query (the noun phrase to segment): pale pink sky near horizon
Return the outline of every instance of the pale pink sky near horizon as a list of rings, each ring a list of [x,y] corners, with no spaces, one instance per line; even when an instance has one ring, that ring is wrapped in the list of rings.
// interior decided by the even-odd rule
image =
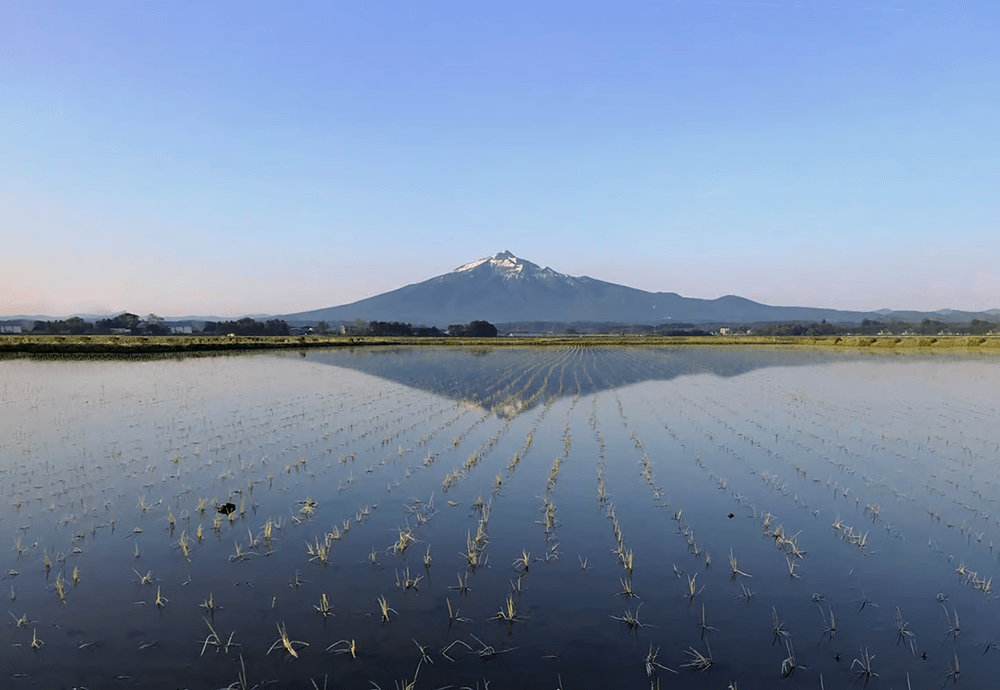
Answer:
[[[502,250],[563,273],[706,299],[735,294],[767,304],[862,310],[1000,309],[1000,199],[995,192],[1000,112],[1000,55],[992,28],[1000,24],[1000,5],[884,1],[804,4],[791,0],[703,3],[680,0],[621,8],[583,2],[475,7],[456,2],[428,7],[389,3],[388,10],[307,0],[290,6],[224,0],[207,6],[96,1],[88,4],[0,2],[0,236],[6,260],[0,274],[0,316],[130,312],[231,317],[252,313],[284,314],[344,304],[430,278]]]

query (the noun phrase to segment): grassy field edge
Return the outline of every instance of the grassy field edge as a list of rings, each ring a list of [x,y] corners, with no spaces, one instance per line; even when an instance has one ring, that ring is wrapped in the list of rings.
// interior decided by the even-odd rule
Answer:
[[[0,353],[21,354],[141,354],[343,347],[398,346],[498,347],[519,346],[543,347],[558,346],[710,346],[721,347],[760,346],[797,346],[889,350],[916,350],[925,351],[962,349],[1000,353],[1000,337],[960,336],[797,337],[793,336],[763,337],[748,336],[654,337],[601,335],[477,338],[364,337],[332,336],[261,336],[257,337],[177,336],[96,336],[11,335],[0,337]]]

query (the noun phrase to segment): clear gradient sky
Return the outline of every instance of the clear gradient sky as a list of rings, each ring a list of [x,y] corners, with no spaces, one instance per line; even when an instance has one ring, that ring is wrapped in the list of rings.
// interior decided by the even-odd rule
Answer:
[[[733,293],[769,304],[860,309],[1000,308],[1000,3],[995,0],[660,0],[656,2],[396,2],[362,1],[224,2],[0,0],[0,315],[130,311],[168,316],[291,312],[344,304],[440,274],[503,249],[561,272],[706,299]]]

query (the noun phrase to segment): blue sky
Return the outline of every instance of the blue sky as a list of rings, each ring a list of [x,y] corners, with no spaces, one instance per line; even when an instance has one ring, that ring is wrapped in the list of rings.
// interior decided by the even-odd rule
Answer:
[[[1000,108],[1000,3],[933,0],[747,1],[671,0],[644,3],[292,2],[45,2],[0,0],[0,231],[6,264],[0,276],[0,315],[131,310],[162,315],[284,313],[343,304],[431,277],[504,249],[561,272],[706,299],[733,293],[770,304],[863,309],[1000,308],[1000,197],[997,193]]]

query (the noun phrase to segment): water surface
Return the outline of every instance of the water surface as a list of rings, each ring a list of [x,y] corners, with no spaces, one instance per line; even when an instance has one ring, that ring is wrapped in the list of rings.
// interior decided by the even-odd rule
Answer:
[[[371,349],[135,359],[17,358],[0,361],[0,515],[10,610],[0,664],[12,687],[236,687],[245,686],[390,688],[495,687],[583,688],[648,683],[671,687],[771,688],[778,684],[835,687],[941,687],[959,659],[962,681],[985,682],[996,673],[1000,652],[993,648],[1000,438],[996,432],[1000,361],[983,355],[851,353],[804,349],[629,348]],[[295,657],[278,644],[280,625],[289,635]],[[866,650],[874,675],[861,675]],[[698,654],[714,663],[698,673]],[[384,622],[378,598],[392,608]]]

